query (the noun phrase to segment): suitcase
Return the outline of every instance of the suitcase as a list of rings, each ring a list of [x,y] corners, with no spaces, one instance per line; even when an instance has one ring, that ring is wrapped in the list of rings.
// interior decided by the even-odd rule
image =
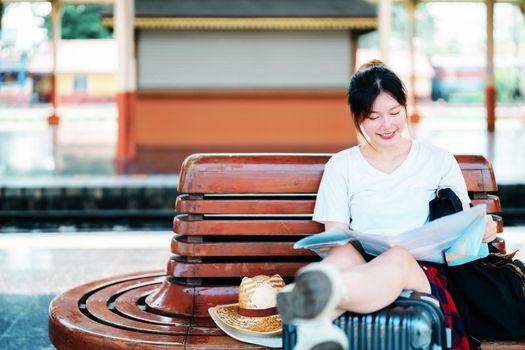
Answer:
[[[358,314],[347,312],[336,319],[332,322],[345,331],[349,340],[349,350],[427,350],[449,349],[451,345],[451,332],[445,326],[443,313],[436,298],[429,294],[408,291],[404,291],[400,297],[392,304],[381,310],[370,314]],[[283,329],[283,350],[292,350],[297,342],[296,335],[296,328],[294,324],[284,324]]]

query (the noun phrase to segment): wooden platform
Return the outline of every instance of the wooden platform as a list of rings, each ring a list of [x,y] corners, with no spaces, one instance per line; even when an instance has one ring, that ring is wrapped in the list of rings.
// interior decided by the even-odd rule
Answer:
[[[52,343],[59,349],[91,350],[98,349],[118,350],[125,349],[182,349],[227,349],[246,348],[245,344],[239,342],[226,335],[216,327],[210,318],[202,317],[167,316],[148,310],[145,305],[145,297],[159,289],[166,276],[162,270],[119,276],[92,282],[73,289],[61,295],[54,300],[50,308],[49,333]],[[250,348],[257,349],[262,347],[250,346]]]

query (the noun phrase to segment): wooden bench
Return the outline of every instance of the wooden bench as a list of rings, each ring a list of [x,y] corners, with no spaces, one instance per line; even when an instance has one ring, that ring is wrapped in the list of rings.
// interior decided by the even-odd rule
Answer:
[[[142,349],[159,349],[168,345],[177,348],[260,348],[253,345],[238,342],[228,337],[209,320],[208,308],[215,305],[237,302],[238,286],[243,276],[279,273],[289,283],[299,268],[319,258],[314,253],[304,250],[294,250],[292,246],[299,238],[323,231],[323,226],[311,220],[316,194],[325,164],[331,155],[317,154],[197,154],[186,159],[181,169],[176,210],[179,214],[173,221],[174,236],[171,243],[171,251],[174,255],[167,264],[167,278],[159,274],[126,276],[116,280],[104,280],[80,287],[55,300],[50,309],[50,336],[57,349],[65,349],[72,344],[83,344],[82,349],[96,349],[85,345],[94,343],[102,348],[121,349],[132,343]],[[496,182],[490,163],[481,156],[457,156],[473,204],[486,204],[489,212],[496,213],[500,211]],[[513,341],[484,341],[482,349],[525,349],[525,339]],[[105,324],[94,331],[93,319]],[[117,321],[111,321],[111,311],[118,310]],[[498,232],[503,232],[502,220],[498,218]],[[80,312],[70,305],[75,302],[80,305]],[[504,242],[500,239],[497,244],[504,249]],[[89,327],[89,332],[78,331]],[[99,296],[91,303],[94,294]]]

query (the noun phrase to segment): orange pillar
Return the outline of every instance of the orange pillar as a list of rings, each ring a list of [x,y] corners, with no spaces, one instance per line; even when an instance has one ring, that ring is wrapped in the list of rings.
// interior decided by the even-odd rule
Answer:
[[[487,127],[487,131],[494,131],[495,129],[496,113],[495,115],[496,103],[497,89],[495,85],[494,66],[494,42],[493,31],[494,9],[494,0],[486,0],[487,19],[486,20],[487,37],[486,68],[486,87],[485,91],[486,95]]]
[[[421,117],[418,112],[417,105],[416,83],[415,52],[414,42],[415,32],[415,22],[416,0],[407,0],[406,4],[407,8],[408,18],[408,33],[409,55],[409,68],[410,66],[409,89],[410,89],[409,102],[412,108],[411,113],[409,119],[411,123],[418,123]]]
[[[133,159],[136,153],[136,147],[134,135],[134,104],[136,96],[136,65],[134,43],[134,1],[128,0],[115,0],[114,5],[114,27],[118,50],[117,92],[118,125],[117,146],[116,159],[120,162],[124,162]]]
[[[52,154],[54,166],[54,174],[59,175],[61,172],[61,161],[59,153],[58,136],[58,129],[60,122],[60,118],[58,114],[59,99],[57,79],[57,66],[58,58],[57,56],[58,48],[61,38],[61,9],[62,7],[61,0],[51,0],[52,42],[51,40],[52,59],[51,86],[50,96],[52,108],[51,113],[46,120],[51,129],[51,134]]]
[[[50,94],[52,109],[51,115],[48,118],[48,124],[51,126],[58,126],[60,119],[57,112],[59,101],[56,74],[57,76],[57,51],[58,47],[61,37],[61,28],[60,24],[61,10],[61,4],[60,0],[51,0],[52,39],[51,43],[52,55],[51,89]]]

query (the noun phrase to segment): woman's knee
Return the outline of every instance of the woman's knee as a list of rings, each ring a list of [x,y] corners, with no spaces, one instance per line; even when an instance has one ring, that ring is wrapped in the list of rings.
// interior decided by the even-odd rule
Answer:
[[[408,250],[402,247],[398,246],[394,246],[383,253],[384,255],[390,259],[392,263],[397,264],[401,267],[417,263],[415,259],[410,253]]]
[[[327,256],[323,261],[331,263],[336,266],[343,269],[343,270],[351,266],[366,263],[365,259],[363,257],[355,247],[350,244],[345,245],[332,248],[330,252]]]
[[[389,254],[389,265],[397,268],[407,272],[406,277],[406,285],[402,288],[407,289],[413,289],[420,292],[431,293],[430,285],[425,274],[414,257],[410,253],[409,251],[402,247],[394,246],[383,254]]]

